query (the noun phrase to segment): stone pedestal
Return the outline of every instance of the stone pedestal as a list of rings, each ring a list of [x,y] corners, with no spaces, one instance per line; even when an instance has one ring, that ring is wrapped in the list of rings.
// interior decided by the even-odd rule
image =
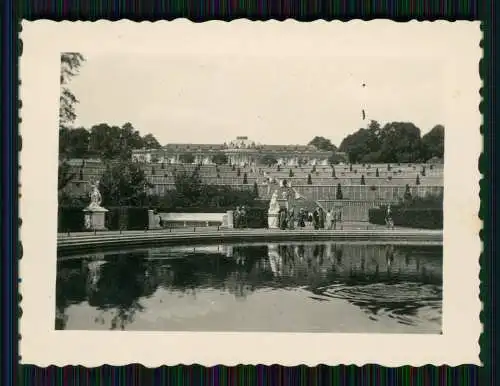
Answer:
[[[234,218],[233,211],[228,211],[226,212],[227,220],[227,228],[231,229],[234,228]]]
[[[148,210],[148,223],[149,229],[161,229],[159,216],[154,214],[154,211],[152,210]]]
[[[279,228],[278,217],[278,213],[269,213],[268,216],[268,228],[271,229],[277,229]]]
[[[105,215],[108,210],[102,207],[98,206],[89,206],[84,209],[84,226],[86,230],[106,230],[105,221]]]

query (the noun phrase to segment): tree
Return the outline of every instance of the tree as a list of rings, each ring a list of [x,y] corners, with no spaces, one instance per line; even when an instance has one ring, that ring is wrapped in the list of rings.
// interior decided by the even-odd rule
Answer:
[[[307,184],[312,185],[312,179],[311,174],[308,174],[307,180]]]
[[[330,140],[320,136],[316,136],[307,144],[314,146],[316,149],[324,151],[336,151],[337,147],[336,146],[332,144]]]
[[[412,199],[412,196],[409,185],[407,183],[405,187],[404,200],[407,201],[408,201]]]
[[[68,162],[65,160],[63,160],[59,162],[58,173],[58,191],[61,192],[76,175],[76,174],[72,169]]]
[[[270,154],[266,154],[258,158],[258,163],[262,165],[272,166],[278,163],[277,159],[272,155]]]
[[[294,174],[291,168],[289,171],[289,176],[290,178],[294,177]]]
[[[125,149],[121,147],[121,128],[117,126],[110,126],[105,122],[91,127],[90,131],[89,152],[94,156],[96,156],[104,160],[117,159],[127,159],[126,154],[128,153]]]
[[[222,165],[227,164],[228,160],[228,158],[226,154],[222,152],[216,152],[212,157],[211,161],[217,165]]]
[[[154,136],[153,134],[149,133],[150,134],[146,134],[142,139],[142,141],[144,148],[149,149],[161,149],[162,146]]]
[[[245,172],[243,176],[243,184],[248,184],[247,173]]]
[[[344,161],[344,157],[341,156],[335,151],[329,156],[328,161],[328,162],[330,165],[334,165],[339,163],[343,161]]]
[[[416,180],[416,184],[417,186],[420,185],[420,178],[418,174],[417,175]]]
[[[420,129],[412,123],[406,122],[392,122],[387,124],[386,124],[380,133],[380,159],[382,162],[393,163],[407,163],[418,162],[421,158],[421,148]]]
[[[365,180],[364,174],[363,176],[362,174],[360,184],[362,185],[366,185]]]
[[[440,125],[436,125],[433,129],[423,136],[422,137],[422,157],[424,161],[426,161],[434,157],[442,159],[444,158],[444,138],[445,132],[444,126]]]
[[[73,128],[62,127],[59,131],[59,159],[72,158],[86,158],[88,155],[90,139],[90,133],[84,128],[79,128],[71,129]]]
[[[59,128],[69,128],[73,123],[76,117],[75,106],[79,101],[69,88],[68,85],[73,77],[78,75],[80,68],[85,60],[84,56],[79,53],[68,53],[61,53],[61,62],[60,81],[61,89],[59,115]]]
[[[343,199],[343,195],[341,185],[339,182],[337,185],[336,195],[336,199],[338,200],[342,200]]]
[[[259,191],[257,181],[254,181],[253,188],[254,196],[257,198],[259,195]]]
[[[190,153],[184,153],[179,156],[179,159],[181,163],[190,164],[194,163],[195,159],[194,155]]]
[[[340,151],[347,153],[350,163],[356,163],[360,161],[373,162],[378,162],[378,153],[380,149],[380,143],[379,139],[380,133],[380,124],[376,121],[372,120],[369,124],[367,128],[362,128],[357,131],[356,132],[345,137],[339,148]]]
[[[144,172],[138,163],[123,161],[119,163],[108,163],[100,181],[99,187],[103,198],[103,203],[108,206],[115,205],[139,206],[143,205],[148,195],[147,189],[153,186],[147,180]]]

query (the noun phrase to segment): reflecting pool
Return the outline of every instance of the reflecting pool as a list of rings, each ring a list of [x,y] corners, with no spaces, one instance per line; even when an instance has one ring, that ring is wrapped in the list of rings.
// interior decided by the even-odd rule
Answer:
[[[344,243],[282,243],[161,247],[60,257],[57,266],[56,304],[56,329],[81,330],[243,331],[296,332],[388,333],[441,333],[442,299],[442,246],[426,245],[421,246]]]

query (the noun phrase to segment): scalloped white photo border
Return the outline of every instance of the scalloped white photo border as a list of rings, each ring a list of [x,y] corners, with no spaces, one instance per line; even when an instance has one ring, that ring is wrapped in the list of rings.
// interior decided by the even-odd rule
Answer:
[[[23,256],[20,262],[21,293],[20,346],[21,363],[42,366],[84,365],[88,367],[137,363],[150,367],[181,364],[224,365],[249,364],[316,365],[322,363],[330,365],[375,363],[386,366],[402,366],[480,364],[478,339],[481,333],[479,287],[479,258],[483,248],[479,235],[482,223],[478,216],[480,203],[478,162],[482,147],[480,128],[482,118],[479,110],[481,81],[479,71],[481,33],[479,22],[448,21],[398,23],[386,20],[338,22],[321,21],[302,23],[291,20],[262,22],[247,21],[193,23],[183,18],[170,22],[83,22],[23,21],[20,36],[24,46],[20,60],[20,98],[22,102],[20,132],[23,146],[20,156],[20,215],[22,222],[20,237],[23,247]],[[445,71],[444,109],[446,113],[445,129],[443,280],[443,335],[289,333],[243,333],[88,331],[55,331],[55,297],[56,263],[59,78],[61,52],[110,52],[151,53],[175,55],[261,55],[354,56],[367,58],[384,54],[375,40],[398,52],[398,57],[427,54],[443,60]]]

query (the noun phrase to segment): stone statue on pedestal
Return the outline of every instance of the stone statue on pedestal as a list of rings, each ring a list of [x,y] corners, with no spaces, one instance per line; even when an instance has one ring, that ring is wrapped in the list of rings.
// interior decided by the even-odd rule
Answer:
[[[89,195],[90,195],[90,199],[91,201],[88,207],[89,208],[101,208],[102,198],[100,191],[98,189],[98,182],[99,184],[98,180],[96,183],[91,185],[92,189],[92,190]]]
[[[268,227],[271,229],[276,229],[279,227],[278,222],[278,215],[280,208],[280,206],[278,202],[278,194],[277,190],[275,190],[272,195],[268,211]]]
[[[105,213],[109,211],[101,206],[102,200],[101,194],[98,189],[99,181],[94,182],[96,183],[91,183],[90,203],[83,211],[85,212],[84,219],[84,225],[85,229],[90,230],[106,230],[105,223]]]

